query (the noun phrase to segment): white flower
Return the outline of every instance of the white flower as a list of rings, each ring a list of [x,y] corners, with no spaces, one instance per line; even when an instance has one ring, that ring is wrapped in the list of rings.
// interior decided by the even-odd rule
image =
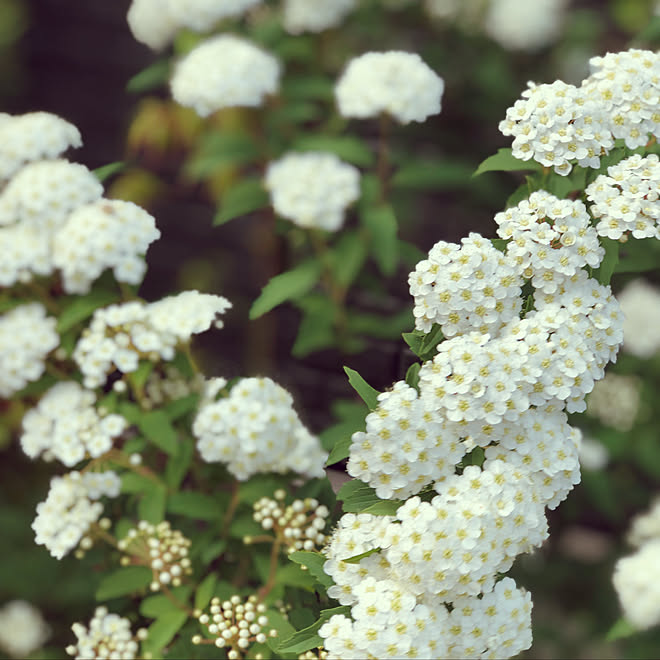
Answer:
[[[632,545],[637,547],[641,547],[647,542],[660,540],[660,498],[656,497],[655,501],[653,502],[649,511],[635,517],[627,537],[627,541]]]
[[[112,448],[114,439],[122,433],[127,425],[126,419],[116,414],[111,414],[102,418],[94,407],[95,398],[93,393],[83,389],[77,382],[61,382],[54,386],[43,396],[38,405],[27,412],[23,420],[23,434],[21,438],[21,446],[28,456],[35,458],[44,452],[48,452],[65,465],[71,467],[88,456],[97,458]]]
[[[345,208],[358,199],[360,194],[359,171],[354,167],[343,162],[333,154],[318,152],[305,153],[289,153],[268,166],[264,183],[271,194],[272,203],[276,212],[302,227],[323,229],[327,231],[337,231],[343,223]]]
[[[70,147],[79,147],[82,143],[80,133],[74,125],[53,114],[45,112],[34,112],[22,115],[12,116],[5,114],[0,114],[0,181],[8,179],[26,163],[44,159],[55,159]]]
[[[127,14],[127,21],[130,29],[136,40],[146,45],[153,50],[160,50],[169,44],[180,27],[171,13],[168,0],[133,0]]]
[[[230,34],[225,34],[207,40],[195,48],[178,63],[171,81],[171,88],[174,99],[182,105],[194,108],[198,115],[204,117],[222,108],[236,106],[260,106],[267,95],[276,93],[279,86],[280,66],[276,58],[262,50],[248,41]]]
[[[239,16],[251,8],[262,2],[262,0],[166,0],[169,12],[173,19],[180,25],[198,31],[209,31],[220,19]]]
[[[293,34],[299,34],[305,32],[321,32],[329,28],[335,27],[341,23],[345,16],[355,8],[356,0],[284,0],[283,15],[283,24],[286,31]]]
[[[364,118],[375,117],[382,113],[387,113],[403,124],[413,121],[424,122],[429,116],[440,113],[441,107],[441,97],[444,90],[444,81],[427,66],[417,54],[399,51],[370,52],[351,60],[336,85],[335,92],[339,112],[345,117]]]
[[[155,220],[149,213],[131,202],[118,200],[100,200],[75,210],[56,234],[53,247],[53,264],[62,270],[65,290],[72,293],[87,293],[91,285],[106,268],[112,268],[117,281],[140,284],[146,268],[142,257],[151,243],[160,237],[160,232],[155,226]]]
[[[115,614],[109,613],[106,607],[97,607],[88,628],[80,623],[74,623],[71,628],[77,639],[76,645],[67,646],[66,652],[70,655],[75,656],[76,660],[89,660],[107,658],[121,658],[127,660],[132,660],[138,656],[139,645],[130,628],[130,621]]]
[[[557,40],[560,35],[568,0],[536,0],[532,2],[525,0],[491,0],[484,21],[485,32],[506,49],[532,51],[539,50]]]
[[[605,468],[609,460],[609,453],[603,444],[596,439],[587,436],[583,436],[578,449],[578,453],[581,466],[587,470],[596,471]]]
[[[634,554],[619,560],[616,565],[613,576],[613,582],[621,603],[625,619],[638,629],[646,629],[660,623],[660,538],[646,543]]]
[[[0,610],[0,649],[2,649],[12,657],[19,658],[24,658],[41,647],[50,636],[50,628],[43,619],[40,611],[28,602],[21,600],[15,600],[6,603]]]
[[[60,339],[55,329],[57,320],[46,316],[46,309],[39,303],[30,303],[19,306],[0,316],[0,397],[10,397],[31,382],[38,380],[44,372],[46,355],[60,344]]]
[[[244,480],[257,473],[291,471],[314,477],[324,476],[323,466],[327,455],[322,449],[318,439],[305,428],[295,412],[291,395],[283,388],[268,378],[246,378],[241,380],[232,388],[228,397],[215,401],[203,401],[193,425],[193,433],[197,439],[197,448],[206,462],[226,462],[228,470],[240,480]]]
[[[630,430],[633,426],[639,409],[641,385],[639,379],[633,375],[624,375],[608,372],[603,379],[595,383],[593,390],[587,399],[587,414],[598,419],[603,425],[612,427],[624,432]],[[625,340],[625,324],[624,320],[624,342]]]
[[[636,279],[626,285],[623,290],[619,293],[618,298],[625,318],[623,323],[624,343],[623,350],[641,359],[651,358],[660,348],[660,290],[656,287],[641,279]]]

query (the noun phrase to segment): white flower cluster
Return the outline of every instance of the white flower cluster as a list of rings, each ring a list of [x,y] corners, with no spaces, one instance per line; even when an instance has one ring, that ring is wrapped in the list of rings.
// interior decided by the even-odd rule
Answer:
[[[430,584],[448,585],[456,580],[451,564],[477,565],[482,554],[488,557],[495,552],[478,541],[479,514],[484,512],[483,506],[473,514],[469,507],[475,500],[466,501],[464,507],[455,501],[454,506],[470,513],[468,517],[455,520],[448,509],[450,499],[437,497],[432,503],[413,498],[398,510],[397,517],[346,514],[341,519],[326,553],[329,558],[324,567],[337,583],[328,590],[330,596],[351,607],[351,618],[336,614],[318,631],[331,658],[423,658],[510,657],[531,645],[531,597],[523,590],[517,589],[512,579],[506,578],[494,584],[491,576],[480,597],[476,597],[459,582],[451,613],[446,605],[446,589],[434,594]],[[344,560],[380,547],[383,549],[360,560],[359,564],[348,563]]]
[[[21,115],[13,116],[0,112],[0,181],[4,182],[12,177],[24,164],[40,160],[57,158],[70,147],[80,147],[82,143],[80,133],[74,125],[55,115],[45,112],[34,112]]]
[[[414,299],[415,327],[428,333],[434,323],[439,324],[445,337],[450,337],[474,330],[495,335],[504,324],[518,317],[522,305],[521,296],[522,279],[511,261],[488,241],[474,232],[462,240],[462,246],[440,241],[429,252],[428,258],[419,262],[409,277],[410,292]]]
[[[656,154],[651,154],[644,158],[636,154],[608,168],[608,175],[599,175],[586,189],[587,199],[592,202],[590,209],[593,216],[600,219],[596,227],[599,235],[616,240],[631,231],[633,238],[660,238],[660,160]]]
[[[57,459],[69,468],[87,457],[98,458],[112,448],[114,439],[125,430],[128,422],[119,414],[109,414],[102,417],[94,406],[95,396],[91,391],[85,390],[76,382],[60,382],[53,387],[43,396],[38,405],[27,412],[23,419],[23,433],[20,441],[24,452],[33,459],[45,452],[45,457]]]
[[[259,107],[266,96],[276,93],[279,87],[280,65],[276,58],[248,41],[230,34],[224,34],[204,41],[187,54],[177,65],[171,81],[171,90],[174,99],[182,105],[193,108],[198,115],[205,117],[222,108],[238,106],[243,107]]]
[[[561,33],[568,0],[535,0],[532,4],[527,0],[491,0],[484,19],[484,31],[504,48],[510,50],[537,51],[549,45],[558,39]]]
[[[599,242],[597,233],[590,223],[590,217],[583,202],[560,199],[542,190],[531,194],[529,198],[495,216],[495,220],[498,225],[497,234],[504,239],[511,239],[507,245],[506,254],[515,264],[517,272],[532,283],[533,287],[544,294],[554,294],[567,279],[574,276],[586,265],[597,269],[605,253]]]
[[[322,450],[318,439],[310,433],[300,420],[294,409],[291,395],[283,388],[268,378],[243,378],[232,388],[228,397],[215,401],[206,401],[202,403],[193,425],[193,433],[197,439],[197,447],[205,462],[225,462],[229,471],[239,480],[244,480],[257,473],[292,471],[312,477],[321,477],[325,475],[323,467],[328,454]]]
[[[118,281],[136,284],[141,281],[145,268],[142,256],[152,242],[160,236],[153,219],[147,212],[128,202],[102,200],[103,188],[92,172],[82,165],[55,158],[71,144],[78,146],[81,141],[77,129],[58,117],[43,112],[0,120],[0,131],[11,126],[17,133],[9,142],[12,150],[4,144],[0,151],[0,169],[3,157],[11,158],[5,169],[13,175],[0,194],[0,251],[4,256],[0,265],[0,286],[10,286],[16,283],[29,281],[35,275],[48,276],[57,268],[62,269],[64,290],[70,293],[86,293],[105,268],[112,268]]]
[[[334,154],[321,152],[306,152],[304,153],[289,153],[268,166],[264,181],[265,187],[270,191],[272,204],[276,212],[302,227],[336,231],[343,225],[345,209],[360,197],[360,175],[358,170],[353,166],[343,162]]]
[[[196,614],[199,622],[204,626],[213,639],[209,639],[198,635],[193,636],[192,641],[194,645],[205,644],[213,644],[218,648],[227,648],[227,659],[232,660],[237,660],[243,657],[246,651],[253,643],[264,644],[267,640],[267,636],[276,636],[276,631],[270,630],[267,635],[264,630],[269,621],[265,613],[267,608],[264,604],[259,602],[255,595],[249,596],[246,600],[237,595],[233,595],[230,599],[223,601],[216,597],[211,600],[210,609],[210,614],[202,613]]]
[[[432,18],[444,21],[453,21],[468,29],[481,29],[505,49],[512,50],[537,51],[551,44],[560,36],[563,21],[568,0],[542,0],[532,3],[521,0],[425,0],[425,9]]]
[[[132,284],[140,284],[147,267],[141,256],[145,254],[150,244],[160,237],[160,232],[155,226],[154,218],[142,208],[131,202],[119,200],[101,200],[94,203],[79,207],[71,215],[55,237],[53,259],[54,265],[62,271],[64,288],[71,293],[83,294],[88,292],[92,284],[106,268],[112,270],[116,280]]]
[[[284,490],[278,488],[273,497],[261,497],[253,506],[253,519],[257,522],[266,530],[272,530],[277,538],[282,542],[288,554],[299,550],[314,551],[324,546],[328,539],[323,532],[327,524],[326,518],[330,515],[328,508],[313,498],[297,499],[288,505],[283,504],[286,494]],[[251,537],[244,537],[244,542],[249,545]]]
[[[50,628],[44,620],[39,610],[25,600],[15,600],[5,603],[0,609],[0,649],[4,651],[10,656],[16,658],[25,658],[33,652],[41,647],[50,636]]]
[[[599,168],[600,157],[614,147],[614,139],[623,139],[630,149],[646,145],[650,135],[660,137],[660,58],[655,52],[632,49],[628,51],[590,59],[592,74],[578,87],[558,81],[551,84],[535,85],[531,83],[521,99],[507,110],[506,117],[499,125],[501,133],[515,137],[512,146],[514,156],[524,161],[532,159],[562,175],[570,173],[574,163],[584,167]]]
[[[76,660],[90,660],[108,658],[115,658],[119,660],[132,660],[138,656],[139,646],[137,639],[146,639],[146,629],[140,629],[135,637],[131,631],[129,620],[113,613],[109,613],[106,607],[97,607],[87,629],[82,623],[74,623],[71,628],[77,639],[77,643],[66,648],[67,655],[75,656]]]
[[[169,402],[181,399],[191,394],[203,392],[206,381],[202,373],[197,373],[192,379],[188,378],[172,364],[166,364],[161,372],[157,367],[151,372],[144,387],[144,398],[139,402],[142,407],[149,410]],[[124,385],[118,387],[121,389]],[[116,383],[124,381],[116,381]]]
[[[624,334],[623,350],[641,359],[647,359],[653,356],[660,348],[660,289],[642,279],[636,279],[627,284],[618,296],[622,311],[625,317],[623,326]]]
[[[628,539],[631,544],[637,547],[637,552],[618,561],[613,574],[613,580],[626,620],[639,629],[647,629],[660,623],[660,500],[656,500],[649,512],[635,519]]]
[[[200,32],[211,30],[217,22],[225,18],[240,16],[263,0],[133,0],[127,15],[128,24],[134,38],[154,50],[160,50],[169,44],[180,29],[187,28]]]
[[[56,329],[56,319],[46,316],[46,309],[39,303],[28,303],[17,307],[0,316],[0,398],[8,398],[23,388],[29,382],[38,380],[45,371],[45,361],[47,354],[59,345],[60,339]]]
[[[188,556],[191,541],[178,530],[172,530],[168,521],[163,521],[157,525],[153,525],[145,521],[139,521],[137,528],[131,528],[125,537],[118,542],[118,549],[125,553],[121,560],[122,565],[145,564],[152,570],[153,580],[150,586],[152,591],[159,591],[163,585],[181,586],[183,577],[192,573],[191,562]]]
[[[91,525],[100,518],[104,506],[96,500],[102,496],[115,497],[119,495],[121,483],[120,478],[113,472],[82,474],[78,472],[72,472],[60,477],[53,477],[47,499],[37,505],[37,515],[31,526],[35,533],[35,542],[39,545],[45,545],[53,557],[60,559],[76,547]]]
[[[342,116],[350,118],[370,118],[386,113],[401,123],[406,124],[412,121],[422,122],[432,115],[438,114],[441,109],[441,99],[444,89],[444,81],[415,53],[398,51],[369,52],[350,61],[335,87],[335,95],[339,111]]]
[[[604,425],[625,432],[632,429],[640,407],[640,394],[641,384],[639,378],[633,375],[624,375],[608,372],[602,380],[596,382],[593,390],[587,398],[587,407],[586,411],[589,416],[596,418]]]
[[[300,34],[304,32],[321,32],[329,28],[338,26],[344,19],[347,14],[354,10],[357,0],[284,0],[283,13],[283,25],[286,31],[293,34]]]
[[[116,369],[126,374],[138,369],[140,359],[145,358],[153,361],[173,359],[178,343],[187,342],[194,335],[208,330],[211,326],[222,327],[222,322],[217,317],[231,307],[231,303],[221,296],[200,293],[195,290],[164,298],[154,303],[132,302],[101,308],[95,312],[91,322],[76,346],[73,355],[83,374],[85,387],[92,388],[105,384],[109,374]]]

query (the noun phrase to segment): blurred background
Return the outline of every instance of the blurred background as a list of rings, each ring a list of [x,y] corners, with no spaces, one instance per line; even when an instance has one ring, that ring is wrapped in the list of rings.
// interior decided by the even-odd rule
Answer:
[[[259,320],[248,323],[248,310],[270,276],[287,265],[287,250],[281,237],[265,237],[258,217],[247,216],[215,228],[212,223],[218,200],[232,180],[231,170],[199,170],[196,149],[205,129],[201,119],[170,101],[165,79],[166,58],[135,41],[125,22],[130,0],[0,0],[0,111],[16,114],[37,110],[51,111],[79,126],[85,145],[70,157],[92,169],[121,160],[125,166],[107,182],[108,195],[141,203],[154,215],[164,236],[148,251],[149,272],[140,293],[148,300],[188,288],[222,294],[235,303],[223,330],[203,335],[194,347],[209,376],[269,375],[293,392],[301,418],[318,434],[336,421],[334,401],[353,398],[341,366],[349,365],[380,391],[402,378],[413,359],[399,334],[414,327],[406,275],[437,240],[457,241],[472,231],[494,236],[493,217],[520,182],[516,174],[492,173],[470,178],[480,161],[510,143],[496,127],[530,80],[540,83],[558,79],[577,84],[588,74],[588,57],[633,47],[657,49],[660,42],[656,3],[649,0],[573,0],[562,2],[556,28],[527,44],[520,30],[498,31],[483,20],[486,1],[365,0],[340,28],[322,34],[319,50],[294,53],[286,66],[316,68],[335,78],[349,57],[371,50],[415,50],[446,81],[442,113],[423,124],[394,128],[390,139],[394,160],[429,164],[392,191],[401,237],[409,245],[395,274],[386,282],[375,269],[366,268],[349,302],[358,309],[391,317],[393,322],[376,333],[371,326],[350,350],[324,349],[305,356],[291,357],[301,314],[293,305],[283,305]],[[526,658],[655,658],[660,650],[659,630],[608,642],[606,635],[621,614],[610,580],[615,560],[627,552],[624,537],[632,516],[646,509],[654,494],[660,494],[660,445],[657,398],[660,363],[657,353],[650,361],[626,354],[612,370],[636,378],[637,405],[629,424],[603,414],[630,384],[614,383],[588,415],[574,420],[593,440],[591,464],[586,460],[582,483],[550,517],[551,538],[538,553],[518,559],[513,576],[534,595],[535,644]],[[93,560],[51,560],[45,549],[34,545],[30,525],[37,502],[44,499],[52,469],[24,458],[14,438],[22,410],[0,402],[0,557],[0,604],[21,597],[41,608],[53,631],[48,647],[34,657],[59,657],[70,638],[69,623],[90,617],[95,576]],[[376,127],[365,121],[347,127],[375,147],[378,137]],[[212,120],[224,129],[247,121],[240,112],[223,112]],[[614,281],[617,290],[627,285],[630,275]]]

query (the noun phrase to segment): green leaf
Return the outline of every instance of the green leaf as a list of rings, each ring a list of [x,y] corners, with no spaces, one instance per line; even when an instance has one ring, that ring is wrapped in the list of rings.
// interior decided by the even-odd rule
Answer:
[[[100,601],[112,599],[139,591],[149,586],[153,579],[151,569],[144,566],[131,566],[118,569],[104,576],[99,585],[96,591],[95,598]]]
[[[137,422],[138,427],[151,442],[165,452],[173,456],[178,455],[179,447],[179,443],[177,433],[165,412],[161,410],[155,410],[143,414]]]
[[[162,594],[157,594],[146,598],[141,601],[139,611],[143,616],[154,619],[158,618],[164,614],[176,611],[177,612],[182,611],[168,597]],[[178,587],[172,588],[172,593],[180,602],[187,602],[189,597],[192,592],[192,587],[189,585],[183,585]]]
[[[228,168],[232,168],[250,163],[259,158],[259,149],[253,138],[248,133],[234,132],[229,133],[219,132],[215,132],[203,137],[199,150],[186,165],[186,172],[192,179],[199,179],[207,177]]]
[[[421,367],[420,363],[416,362],[416,363],[411,364],[406,373],[405,381],[411,388],[418,389],[419,378],[419,374]]]
[[[639,633],[639,629],[635,628],[631,623],[620,617],[614,624],[607,633],[605,639],[608,642],[612,642],[617,640],[626,638]]]
[[[195,600],[194,605],[195,609],[204,609],[210,601],[214,593],[217,583],[217,574],[211,573],[201,582],[195,594]]]
[[[301,568],[301,566],[295,563],[282,566],[276,571],[276,584],[303,589],[313,592],[316,581],[314,576]]]
[[[366,404],[370,410],[374,410],[378,404],[377,398],[379,394],[379,392],[369,385],[358,372],[344,365],[344,370],[348,377],[349,383],[355,390]]]
[[[333,153],[343,160],[350,163],[363,167],[371,167],[374,162],[374,155],[370,148],[359,138],[351,136],[315,135],[302,135],[293,143],[293,149],[299,151],[321,151]]]
[[[233,219],[263,208],[269,206],[269,197],[260,179],[252,178],[247,178],[235,184],[225,192],[222,198],[219,210],[215,216],[213,224],[216,226],[227,222]]]
[[[172,640],[188,619],[188,614],[183,611],[178,611],[174,612],[168,612],[160,616],[148,629],[148,635],[146,639],[142,644],[142,655],[143,657],[148,653],[155,655],[159,654]]]
[[[337,441],[330,452],[325,464],[327,466],[333,465],[349,457],[352,438],[351,434],[345,434],[339,439]]]
[[[195,491],[181,491],[170,495],[167,502],[167,512],[175,514],[182,515],[189,518],[204,520],[215,520],[221,517],[223,510],[222,504],[214,497]]]
[[[344,289],[349,287],[357,277],[366,259],[367,253],[367,247],[364,239],[357,231],[344,231],[335,245],[329,252],[331,260],[333,272],[333,278],[338,285]]]
[[[414,190],[436,190],[455,189],[456,187],[468,185],[473,169],[472,165],[451,160],[445,160],[434,159],[425,161],[416,160],[398,169],[391,179],[392,186]]]
[[[179,445],[179,450],[178,454],[170,456],[167,463],[164,476],[166,484],[170,489],[175,490],[179,487],[189,469],[193,459],[195,450],[194,445],[191,439],[185,438]]]
[[[285,301],[298,299],[310,291],[320,279],[321,273],[321,264],[315,259],[310,259],[303,262],[291,270],[275,276],[268,282],[257,299],[253,304],[250,310],[249,318],[253,320],[263,315]]]
[[[340,560],[346,563],[353,564],[358,564],[362,559],[367,557],[373,554],[381,551],[381,548],[373,548],[365,552]]]
[[[367,511],[376,515],[391,515],[392,509],[394,513],[403,502],[398,500],[384,500],[378,497],[374,489],[359,480],[355,479],[343,484],[337,493],[337,499],[343,501],[343,512],[359,513]],[[373,505],[382,505],[377,507]]]
[[[297,564],[306,566],[310,574],[313,575],[320,584],[327,589],[334,584],[332,578],[323,571],[323,566],[327,559],[325,556],[317,552],[301,551],[297,551],[288,555],[289,559]]]
[[[409,327],[414,321],[411,308],[409,308],[397,313],[385,316],[377,314],[373,314],[360,312],[356,312],[351,309],[348,313],[347,326],[352,333],[367,335],[374,338],[390,339],[397,339],[401,334],[404,329]]]
[[[513,171],[536,170],[541,170],[542,166],[534,160],[523,161],[518,159],[513,156],[511,148],[500,148],[497,153],[489,157],[482,162],[472,176],[475,177],[487,172],[494,171]]]
[[[336,311],[334,305],[325,296],[311,293],[295,303],[302,310],[303,315],[292,351],[293,357],[303,357],[315,351],[333,346],[335,342],[334,324]]]
[[[143,495],[138,504],[138,515],[140,519],[155,525],[163,521],[166,508],[167,493],[164,487],[156,486],[152,486],[150,490]]]
[[[424,361],[430,359],[435,355],[438,344],[445,339],[439,324],[434,324],[428,334],[419,330],[415,330],[409,333],[403,333],[402,337],[414,353]]]
[[[154,363],[149,360],[140,360],[138,368],[136,371],[127,374],[127,377],[133,388],[138,390],[142,390],[154,368]]]
[[[333,615],[341,615],[350,616],[351,606],[340,606],[335,608],[323,610],[321,611],[319,620],[310,626],[297,632],[290,637],[283,639],[275,649],[278,654],[290,653],[293,654],[301,654],[310,649],[322,647],[324,642],[323,638],[318,635],[318,631]]]
[[[91,171],[97,178],[101,183],[115,174],[121,171],[126,167],[126,163],[122,161],[117,161],[95,169]]]
[[[626,244],[620,244],[619,261],[615,270],[616,273],[634,273],[650,271],[657,269],[660,262],[660,244],[657,239],[653,238],[629,240]]]
[[[128,472],[124,472],[121,477],[121,493],[145,493],[151,490],[155,483],[150,479],[139,474]]]
[[[399,259],[399,247],[397,237],[398,226],[393,208],[388,204],[363,207],[360,219],[369,232],[371,252],[382,273],[387,276],[394,275]]]
[[[163,407],[163,410],[170,420],[171,421],[175,421],[197,408],[200,400],[200,395],[194,393],[170,402]]]
[[[158,60],[129,79],[126,85],[126,90],[131,93],[142,93],[159,87],[165,84],[169,78],[170,72],[170,60],[167,58]]]
[[[70,303],[65,306],[59,316],[57,326],[58,333],[62,334],[89,317],[99,308],[110,304],[118,300],[117,294],[102,290],[100,291],[93,291],[86,295],[73,298]]]
[[[601,284],[605,285],[609,284],[617,266],[619,259],[619,249],[621,245],[618,241],[606,238],[601,238],[601,244],[605,250],[605,255],[599,268],[594,272],[594,276]]]

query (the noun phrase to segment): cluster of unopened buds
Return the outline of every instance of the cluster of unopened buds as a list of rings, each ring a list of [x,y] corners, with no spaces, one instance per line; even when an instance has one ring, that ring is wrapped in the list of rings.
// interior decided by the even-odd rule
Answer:
[[[118,542],[118,549],[126,554],[121,559],[122,566],[136,563],[144,563],[150,567],[153,573],[153,580],[150,586],[152,591],[158,591],[164,586],[172,585],[174,587],[180,586],[182,582],[182,577],[192,573],[191,562],[188,556],[188,550],[192,542],[185,537],[177,530],[172,530],[169,523],[164,521],[155,526],[145,521],[140,521],[137,528],[130,529],[126,537]]]
[[[328,508],[313,498],[297,499],[287,506],[284,502],[286,494],[282,488],[274,492],[274,498],[264,497],[260,498],[254,505],[253,519],[260,524],[266,530],[275,532],[276,537],[286,548],[287,554],[300,550],[313,551],[324,546],[329,539],[323,532],[327,523],[326,519],[329,514]],[[254,539],[250,537],[245,537],[244,542],[250,544]]]
[[[261,644],[265,643],[268,636],[273,637],[277,636],[277,631],[270,629],[267,634],[263,630],[268,624],[268,618],[265,614],[266,606],[259,602],[255,595],[250,596],[245,603],[239,595],[233,595],[230,599],[222,602],[217,596],[211,600],[210,614],[202,613],[199,609],[194,613],[201,625],[206,627],[209,637],[198,635],[193,636],[192,641],[194,645],[205,644],[213,644],[219,648],[226,648],[228,660],[235,660],[243,657],[248,648],[254,643]],[[258,653],[255,657],[261,657]]]
[[[309,650],[303,653],[298,656],[298,660],[327,660],[328,656],[328,652],[323,648],[319,648],[315,650]]]

